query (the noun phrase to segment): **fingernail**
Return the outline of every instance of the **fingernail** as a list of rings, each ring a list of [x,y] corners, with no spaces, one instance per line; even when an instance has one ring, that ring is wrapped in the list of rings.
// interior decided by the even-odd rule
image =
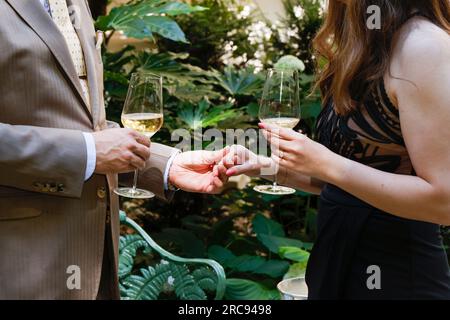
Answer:
[[[265,128],[265,124],[263,123],[259,123],[258,126],[263,129]]]

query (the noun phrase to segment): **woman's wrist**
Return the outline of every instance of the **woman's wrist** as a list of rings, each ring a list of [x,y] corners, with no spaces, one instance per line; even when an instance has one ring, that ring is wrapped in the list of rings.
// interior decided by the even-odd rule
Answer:
[[[343,181],[345,181],[347,176],[351,169],[352,161],[335,153],[331,152],[330,151],[330,155],[325,163],[325,168],[323,171],[323,176],[319,178],[327,183],[338,185]]]

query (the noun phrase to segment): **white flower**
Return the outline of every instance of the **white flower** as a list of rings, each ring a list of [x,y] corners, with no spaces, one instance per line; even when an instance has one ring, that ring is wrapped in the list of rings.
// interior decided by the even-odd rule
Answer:
[[[272,30],[266,23],[262,21],[258,21],[251,24],[247,29],[249,42],[253,45],[262,43],[265,41],[269,41],[272,36],[273,31]]]
[[[175,278],[173,276],[169,276],[167,280],[167,283],[170,285],[168,286],[173,286],[174,284]]]
[[[303,18],[305,14],[305,10],[299,5],[293,7],[294,14],[296,18],[301,19]]]
[[[249,17],[251,13],[252,7],[249,5],[245,5],[242,10],[242,11],[237,14],[236,17],[239,19],[244,19]]]
[[[254,72],[257,73],[263,70],[264,66],[262,62],[263,61],[261,61],[257,59],[251,59],[247,61],[247,66],[255,67],[254,68]]]

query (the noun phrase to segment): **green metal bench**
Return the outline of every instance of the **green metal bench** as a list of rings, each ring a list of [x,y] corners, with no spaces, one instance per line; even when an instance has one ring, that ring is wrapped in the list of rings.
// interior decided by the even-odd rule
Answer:
[[[161,247],[134,221],[126,216],[125,212],[120,211],[120,223],[131,228],[136,233],[121,236],[119,248],[119,282],[122,299],[150,300],[165,299],[196,300],[204,300],[210,298],[221,300],[225,294],[226,278],[223,267],[214,260],[206,259],[189,259],[176,256]],[[145,260],[149,256],[154,263],[156,255],[160,258],[159,263],[148,264]],[[141,257],[140,268],[136,268],[137,257]]]

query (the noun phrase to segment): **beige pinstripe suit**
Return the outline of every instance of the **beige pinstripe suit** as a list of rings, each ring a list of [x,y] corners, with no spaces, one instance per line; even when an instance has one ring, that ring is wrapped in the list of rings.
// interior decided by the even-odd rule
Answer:
[[[98,131],[107,128],[103,98],[103,76],[101,56],[95,45],[95,33],[86,0],[68,0],[69,4],[77,5],[80,10],[81,28],[77,30],[84,52],[90,88],[91,112],[89,111],[69,53],[63,37],[38,0],[2,0],[0,4],[0,243],[0,299],[92,299],[96,297],[99,285],[104,247],[106,211],[109,202],[111,210],[111,238],[109,242],[113,252],[111,272],[114,276],[117,267],[119,227],[117,197],[110,192],[117,184],[117,176],[95,175],[85,182],[86,148],[82,132]],[[167,160],[176,150],[169,147],[153,144],[146,172],[141,175],[141,184],[164,199],[163,174]],[[65,272],[72,264],[81,268],[81,289],[68,290],[66,282],[70,274]],[[110,284],[114,291],[117,287],[116,278],[112,276]]]

